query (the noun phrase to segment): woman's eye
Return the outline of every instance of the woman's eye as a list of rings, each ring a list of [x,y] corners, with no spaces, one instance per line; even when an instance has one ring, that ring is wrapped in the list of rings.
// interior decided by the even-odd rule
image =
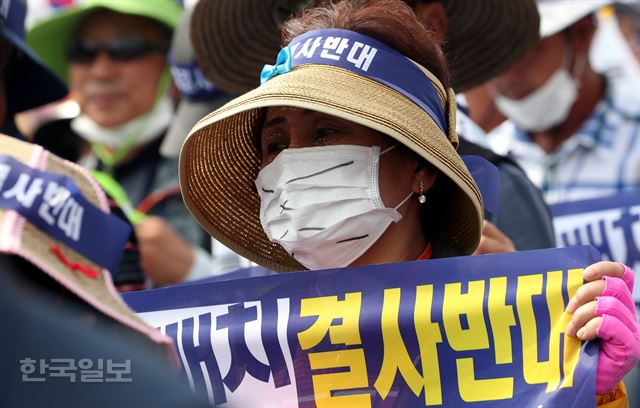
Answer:
[[[328,127],[321,127],[323,128],[318,128],[316,131],[316,139],[319,140],[323,140],[333,135],[338,132],[338,130],[334,128]]]
[[[282,142],[272,142],[268,144],[267,149],[267,153],[271,155],[278,153],[283,150],[287,148],[286,144]]]

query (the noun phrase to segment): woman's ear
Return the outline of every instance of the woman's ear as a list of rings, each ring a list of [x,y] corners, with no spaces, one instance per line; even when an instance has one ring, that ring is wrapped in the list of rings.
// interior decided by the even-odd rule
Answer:
[[[424,193],[428,191],[434,185],[436,181],[438,176],[438,172],[436,168],[430,164],[422,163],[417,168],[415,172],[414,177],[412,188],[412,191],[418,194]]]

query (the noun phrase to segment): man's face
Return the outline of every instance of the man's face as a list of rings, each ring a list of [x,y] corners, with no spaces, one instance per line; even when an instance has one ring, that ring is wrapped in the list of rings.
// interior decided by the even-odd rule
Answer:
[[[86,58],[87,52],[76,54],[84,58],[70,58],[70,87],[72,96],[79,104],[82,111],[98,124],[105,127],[112,127],[120,125],[150,110],[156,99],[158,85],[166,63],[162,49],[166,41],[161,30],[153,21],[140,17],[110,12],[98,12],[87,17],[83,20],[72,42],[78,50],[95,49],[101,50],[92,58]],[[117,42],[133,42],[145,44],[150,51],[141,56],[130,52],[126,58],[111,55],[104,48]]]
[[[567,38],[562,32],[540,40],[537,46],[505,72],[493,80],[492,83],[498,93],[506,97],[513,99],[519,99],[523,98],[546,83],[549,78],[565,63],[565,53],[567,45]]]

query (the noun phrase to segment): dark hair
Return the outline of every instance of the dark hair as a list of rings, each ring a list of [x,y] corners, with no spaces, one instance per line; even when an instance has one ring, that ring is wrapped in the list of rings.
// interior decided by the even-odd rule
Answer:
[[[415,10],[416,4],[419,3],[425,3],[425,4],[429,3],[433,3],[440,0],[404,0],[404,2],[408,4],[411,8]]]
[[[336,3],[328,2],[319,2],[319,6],[307,10],[300,15],[289,20],[283,25],[282,32],[284,45],[288,44],[295,37],[311,30],[326,28],[335,28],[353,31],[376,39],[386,44],[427,69],[438,78],[446,89],[450,87],[450,79],[446,60],[441,48],[432,34],[422,25],[413,11],[403,0],[343,0]]]

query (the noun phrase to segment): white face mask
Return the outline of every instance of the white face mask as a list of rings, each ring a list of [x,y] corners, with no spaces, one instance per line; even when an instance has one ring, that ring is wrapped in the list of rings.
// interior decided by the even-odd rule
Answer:
[[[173,103],[169,97],[162,97],[154,106],[150,111],[129,121],[124,124],[108,128],[103,127],[94,122],[88,115],[82,114],[71,121],[71,129],[87,141],[102,144],[112,148],[117,148],[133,142],[133,146],[139,146],[161,135],[164,130],[168,127],[171,121],[173,113]]]
[[[279,244],[299,262],[309,269],[347,267],[366,252],[380,237],[392,222],[398,222],[403,216],[396,210],[412,196],[412,192],[394,208],[385,208],[378,187],[378,168],[380,155],[389,151],[392,147],[380,154],[380,148],[349,145],[288,149],[281,152],[274,161],[261,170],[256,181],[256,186],[261,199],[261,224],[270,240]]]
[[[498,110],[524,130],[530,132],[538,132],[547,130],[565,121],[578,95],[579,83],[563,65],[540,87],[522,99],[511,99],[499,94],[495,94],[494,101]],[[584,65],[584,60],[580,64],[579,74],[581,75]],[[566,62],[570,59],[565,57]]]

